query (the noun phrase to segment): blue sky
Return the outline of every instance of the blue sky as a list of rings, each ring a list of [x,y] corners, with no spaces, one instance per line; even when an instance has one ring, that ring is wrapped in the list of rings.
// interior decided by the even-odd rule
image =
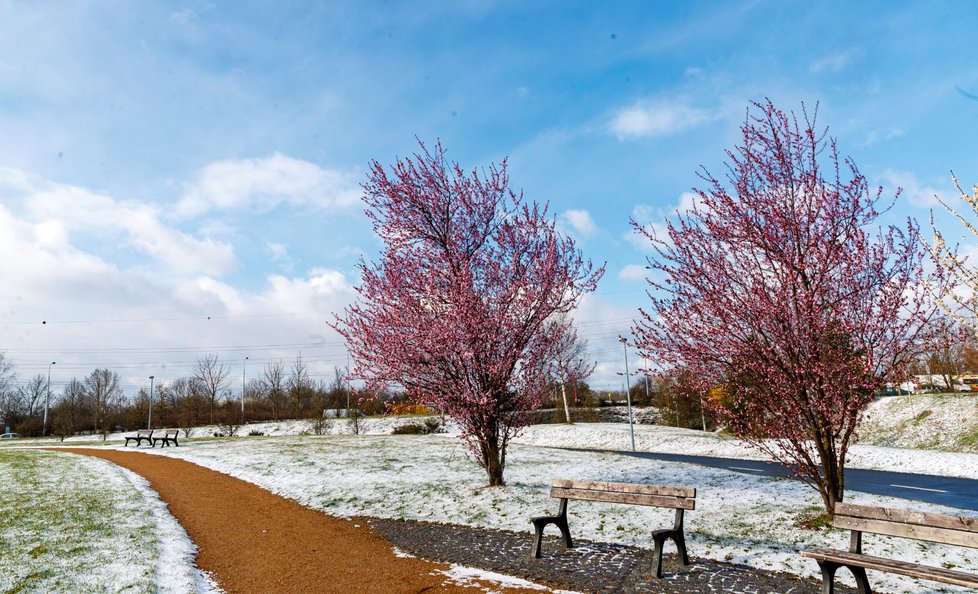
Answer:
[[[0,345],[24,379],[53,367],[54,388],[99,366],[117,369],[130,392],[147,383],[189,374],[194,359],[211,351],[252,378],[266,362],[303,355],[319,378],[346,364],[344,347],[323,322],[350,301],[357,257],[373,258],[378,248],[359,206],[359,185],[372,158],[387,164],[416,150],[416,139],[441,140],[451,156],[468,169],[509,157],[512,182],[533,200],[548,201],[559,222],[594,262],[608,262],[605,278],[577,315],[599,364],[593,385],[620,386],[621,350],[617,340],[645,300],[641,269],[646,254],[627,226],[630,216],[658,225],[686,202],[700,165],[720,172],[724,150],[732,146],[749,101],[768,97],[787,110],[820,102],[820,119],[873,183],[905,189],[890,217],[928,217],[935,193],[953,199],[950,169],[968,186],[978,181],[978,64],[975,35],[978,7],[973,3],[817,2],[514,2],[472,1],[281,3],[0,2],[0,273],[3,277]]]

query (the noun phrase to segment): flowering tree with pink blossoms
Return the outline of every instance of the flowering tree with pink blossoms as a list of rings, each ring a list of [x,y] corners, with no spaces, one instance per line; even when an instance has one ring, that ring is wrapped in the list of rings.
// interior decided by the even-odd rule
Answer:
[[[844,495],[845,458],[865,408],[885,382],[897,380],[924,347],[927,320],[936,309],[926,287],[940,286],[940,279],[925,279],[922,264],[925,253],[916,223],[908,221],[905,230],[878,225],[882,188],[872,189],[851,160],[839,158],[835,141],[816,128],[817,113],[785,114],[769,102],[753,104],[742,127],[742,140],[735,150],[727,152],[726,184],[703,169],[700,175],[708,189],[696,190],[696,205],[668,225],[665,237],[632,221],[633,226],[651,241],[649,308],[641,310],[636,333],[641,351],[652,360],[691,371],[704,391],[714,388],[709,403],[730,430],[794,471],[795,475],[816,487],[829,514]]]
[[[422,143],[420,152],[410,158],[396,161],[389,172],[375,161],[363,189],[366,212],[385,248],[378,263],[360,262],[361,280],[358,299],[334,325],[343,336],[356,362],[355,376],[372,383],[402,384],[415,399],[449,415],[460,424],[464,441],[488,476],[490,486],[502,486],[508,441],[528,422],[528,414],[545,396],[544,360],[553,356],[562,335],[547,325],[550,320],[573,309],[583,294],[593,291],[604,270],[584,260],[571,239],[558,233],[546,207],[528,201],[510,189],[505,160],[485,171],[466,174],[458,164],[449,164],[440,143],[430,150]]]

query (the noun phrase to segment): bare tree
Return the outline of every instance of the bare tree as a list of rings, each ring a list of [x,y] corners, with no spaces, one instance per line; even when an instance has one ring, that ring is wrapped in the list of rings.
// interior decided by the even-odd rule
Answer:
[[[349,396],[348,377],[343,369],[334,365],[334,377],[328,387],[327,392],[329,400],[335,410],[336,417],[339,418],[341,410],[348,408]]]
[[[287,386],[290,397],[292,401],[294,412],[294,418],[300,418],[305,405],[309,402],[314,391],[314,386],[309,376],[307,364],[303,361],[300,353],[296,358],[292,366],[290,375],[287,380]]]
[[[224,394],[228,390],[231,367],[221,362],[216,354],[210,354],[196,361],[193,373],[193,380],[200,392],[206,397],[209,407],[209,423],[214,424],[214,409],[220,395]]]
[[[46,377],[38,373],[20,387],[18,389],[19,398],[25,414],[28,418],[34,416],[42,411],[44,399],[47,393],[48,386]]]
[[[16,419],[20,411],[19,395],[13,387],[13,383],[16,376],[12,365],[2,352],[0,352],[0,420],[7,424],[12,424]]]
[[[85,389],[83,384],[76,379],[72,378],[62,393],[53,410],[53,431],[63,442],[66,437],[73,435],[81,424],[85,398]]]
[[[568,382],[574,384],[587,378],[593,371],[596,364],[590,357],[587,341],[578,335],[572,321],[562,314],[548,324],[548,332],[554,333],[556,337],[553,344],[554,353],[552,375],[559,384],[564,408],[566,423],[572,423],[566,387]]]
[[[259,380],[259,389],[263,396],[267,399],[273,416],[276,421],[280,420],[286,405],[287,396],[285,388],[285,373],[284,364],[280,361],[278,362],[271,362],[266,364]]]
[[[106,369],[96,369],[83,381],[84,399],[91,411],[93,419],[93,429],[105,439],[109,430],[109,416],[121,398],[123,392],[119,386],[119,378],[116,372]]]

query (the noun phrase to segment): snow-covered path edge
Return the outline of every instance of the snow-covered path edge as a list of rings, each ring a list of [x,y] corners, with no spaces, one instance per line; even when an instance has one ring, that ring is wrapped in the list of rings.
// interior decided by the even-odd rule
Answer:
[[[145,478],[130,470],[119,466],[113,465],[130,483],[146,503],[154,518],[158,546],[157,569],[157,582],[158,592],[168,594],[184,594],[188,592],[199,594],[222,594],[223,590],[211,576],[196,565],[195,558],[198,549],[183,527],[169,511],[167,506]]]

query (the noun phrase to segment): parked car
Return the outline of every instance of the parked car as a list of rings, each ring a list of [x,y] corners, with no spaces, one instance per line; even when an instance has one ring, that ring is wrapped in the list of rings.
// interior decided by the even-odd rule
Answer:
[[[16,433],[3,433],[5,434],[0,434],[0,439],[8,439],[17,438],[20,436]]]

